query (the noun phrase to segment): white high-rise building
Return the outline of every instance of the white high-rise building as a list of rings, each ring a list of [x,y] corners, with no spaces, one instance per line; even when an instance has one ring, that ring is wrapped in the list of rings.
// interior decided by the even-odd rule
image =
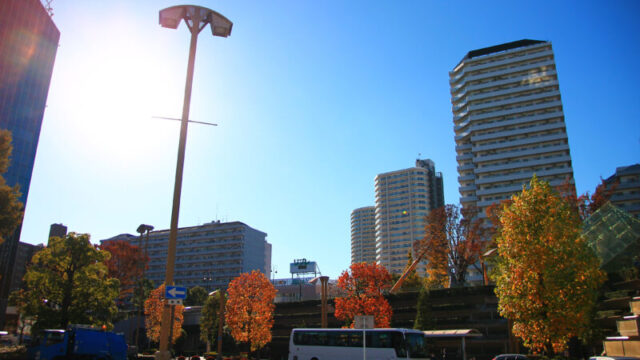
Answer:
[[[369,206],[367,207],[363,207],[353,210],[351,214],[351,262],[352,264],[364,262],[369,263],[374,263],[376,259],[375,217],[375,206]]]
[[[432,209],[444,206],[444,200],[442,174],[436,172],[433,160],[416,160],[416,167],[380,174],[375,177],[375,218],[376,240],[376,262],[384,266],[392,273],[402,273],[407,263],[407,253],[412,250],[414,242],[424,237],[425,218]]]
[[[451,95],[458,167],[460,200],[461,206],[476,206],[483,217],[487,205],[509,198],[522,189],[523,184],[528,183],[534,174],[554,186],[560,185],[568,179],[573,185],[573,172],[554,56],[551,43],[546,41],[521,40],[486,48],[470,51],[450,73]]]

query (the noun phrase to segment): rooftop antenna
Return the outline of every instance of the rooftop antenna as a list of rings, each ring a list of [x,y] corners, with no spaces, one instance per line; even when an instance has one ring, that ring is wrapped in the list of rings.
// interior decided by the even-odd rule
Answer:
[[[45,9],[48,13],[50,17],[53,17],[53,9],[51,5],[51,4],[53,0],[44,0],[43,7],[44,5]]]

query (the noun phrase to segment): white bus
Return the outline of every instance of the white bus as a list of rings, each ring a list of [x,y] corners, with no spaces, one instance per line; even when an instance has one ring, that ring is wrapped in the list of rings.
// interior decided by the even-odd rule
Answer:
[[[293,329],[290,337],[289,352],[288,360],[354,360],[363,359],[363,352],[366,352],[366,360],[378,359],[382,360],[401,359],[430,359],[425,340],[425,335],[422,331],[407,329],[366,329],[366,351],[363,347],[363,329],[309,329]]]

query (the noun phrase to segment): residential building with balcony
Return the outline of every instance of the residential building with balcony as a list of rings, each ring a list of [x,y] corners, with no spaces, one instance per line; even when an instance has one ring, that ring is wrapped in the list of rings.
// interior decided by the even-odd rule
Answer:
[[[534,174],[556,187],[567,180],[573,185],[573,172],[557,72],[551,41],[521,40],[476,50],[470,51],[449,74],[457,158],[460,202],[463,207],[476,207],[483,218],[487,206],[508,198],[522,189],[523,184],[527,184]]]
[[[613,192],[609,200],[614,205],[628,212],[637,219],[640,219],[640,163],[628,166],[618,167],[615,173],[608,178],[604,180],[605,186],[609,189],[613,188]]]
[[[434,162],[428,159],[423,160],[417,159],[415,167],[381,174],[375,176],[375,214],[376,262],[384,266],[392,273],[401,274],[407,263],[407,255],[409,251],[413,251],[413,244],[424,237],[425,232],[424,228],[426,217],[431,210],[444,206],[443,178],[441,173],[435,171]]]
[[[174,275],[175,285],[189,287],[200,286],[210,291],[219,288],[226,288],[230,281],[242,273],[258,269],[270,278],[271,262],[271,244],[266,241],[266,233],[252,228],[241,222],[225,222],[216,221],[197,226],[179,228],[176,243],[176,257]],[[112,241],[121,240],[148,250],[149,266],[146,272],[146,278],[150,279],[158,287],[165,279],[168,246],[169,230],[168,230],[150,231],[147,244],[147,235],[139,236],[128,234],[123,234],[101,241],[101,244]]]
[[[353,210],[351,214],[351,264],[366,262],[367,263],[374,263],[376,260],[376,248],[375,225],[375,206],[368,206]]]

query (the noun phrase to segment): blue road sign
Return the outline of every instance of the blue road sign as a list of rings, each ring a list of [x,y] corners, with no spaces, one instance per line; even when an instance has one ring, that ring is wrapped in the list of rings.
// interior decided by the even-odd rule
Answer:
[[[187,290],[186,287],[171,286],[167,286],[166,288],[165,297],[167,299],[185,299],[187,294]]]

